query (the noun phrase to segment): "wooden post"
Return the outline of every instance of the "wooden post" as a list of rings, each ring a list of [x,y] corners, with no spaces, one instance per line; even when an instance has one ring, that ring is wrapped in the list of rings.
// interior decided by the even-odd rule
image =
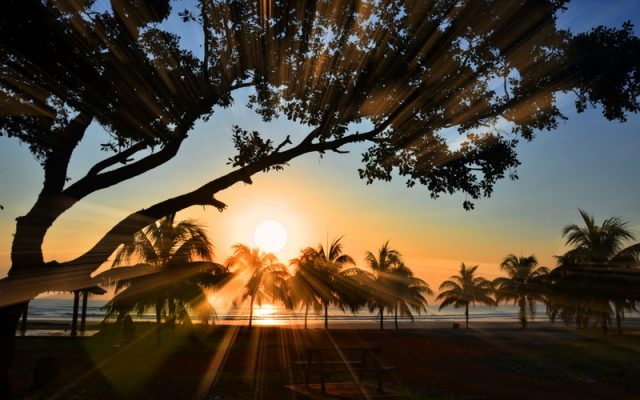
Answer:
[[[88,299],[88,290],[85,290],[81,293],[83,293],[82,306],[81,319],[80,328],[80,332],[83,333],[85,332],[86,320],[87,307]]]
[[[72,321],[71,332],[71,336],[77,336],[77,329],[79,301],[79,291],[75,290],[77,291],[73,291],[74,295],[73,312]]]
[[[20,332],[21,332],[21,336],[25,336],[27,327],[28,307],[28,302],[24,309],[22,315],[21,323],[21,327]]]

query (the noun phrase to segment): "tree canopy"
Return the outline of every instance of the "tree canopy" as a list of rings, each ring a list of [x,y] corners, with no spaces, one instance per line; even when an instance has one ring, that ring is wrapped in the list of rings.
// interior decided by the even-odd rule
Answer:
[[[556,26],[557,15],[563,11],[565,0],[409,1],[366,1],[248,2],[195,0],[187,4],[166,0],[56,1],[10,0],[3,5],[0,51],[0,135],[14,137],[27,144],[46,172],[42,190],[33,208],[16,222],[10,277],[43,275],[42,239],[57,218],[87,195],[130,179],[165,163],[176,154],[197,120],[215,118],[214,107],[231,105],[235,89],[252,87],[249,104],[266,122],[281,115],[309,128],[305,135],[278,143],[261,133],[233,126],[230,137],[237,151],[229,157],[230,172],[184,194],[135,211],[107,232],[97,244],[77,259],[53,266],[74,266],[75,275],[66,274],[66,282],[82,281],[137,230],[162,217],[194,205],[226,206],[213,195],[238,182],[249,182],[255,173],[283,168],[290,160],[310,152],[340,151],[348,143],[367,142],[359,174],[368,183],[403,176],[408,186],[424,185],[432,197],[458,192],[466,193],[465,208],[472,208],[474,199],[491,195],[495,183],[504,177],[517,178],[517,140],[531,140],[539,130],[553,130],[564,117],[555,100],[558,93],[575,92],[578,112],[590,106],[601,106],[604,117],[623,121],[628,113],[639,111],[640,43],[629,22],[620,28],[595,27],[592,31],[575,35]],[[67,179],[68,162],[92,121],[107,130],[110,139],[101,145],[106,155],[74,182]],[[184,31],[169,28],[168,19],[197,27],[201,49],[184,47]],[[50,286],[51,279],[41,279],[21,296],[27,299]],[[214,132],[223,140],[230,140],[223,130]],[[24,299],[4,296],[4,304]],[[450,140],[453,134],[463,138],[461,143]]]

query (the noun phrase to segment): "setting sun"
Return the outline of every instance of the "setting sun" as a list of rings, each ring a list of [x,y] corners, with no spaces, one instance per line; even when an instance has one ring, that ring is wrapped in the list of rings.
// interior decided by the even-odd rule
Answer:
[[[278,252],[284,247],[287,242],[287,232],[283,225],[276,221],[272,220],[268,220],[259,224],[254,231],[254,239],[256,243],[263,251],[270,252]]]

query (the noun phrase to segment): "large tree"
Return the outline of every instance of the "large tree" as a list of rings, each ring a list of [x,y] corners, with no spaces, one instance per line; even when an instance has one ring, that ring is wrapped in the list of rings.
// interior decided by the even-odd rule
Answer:
[[[15,137],[26,144],[42,165],[45,180],[34,206],[17,219],[9,275],[1,286],[0,344],[0,375],[5,376],[17,318],[28,300],[42,291],[85,287],[90,274],[137,231],[164,216],[198,204],[224,209],[226,205],[213,196],[238,182],[250,182],[255,173],[281,168],[294,158],[312,152],[342,151],[345,144],[367,142],[359,175],[368,182],[403,175],[408,186],[425,185],[432,197],[455,192],[466,193],[465,208],[472,208],[472,200],[491,194],[495,183],[504,176],[516,177],[518,139],[531,140],[537,130],[553,130],[564,117],[554,101],[558,93],[575,91],[577,111],[599,104],[606,118],[624,120],[627,113],[639,111],[640,44],[629,23],[618,29],[600,27],[575,35],[556,26],[556,16],[563,10],[564,0],[411,1],[385,0],[378,2],[283,1],[259,2],[194,1],[189,7],[167,0],[113,0],[95,5],[93,0],[8,0],[2,3],[0,34],[0,135]],[[108,230],[97,243],[76,259],[45,262],[41,248],[46,233],[59,217],[87,196],[144,173],[170,160],[178,151],[197,120],[215,118],[214,107],[231,105],[236,88],[252,87],[251,106],[267,121],[280,114],[308,128],[305,134],[276,143],[260,134],[235,127],[231,136],[238,153],[231,157],[229,172],[183,194],[136,210]],[[67,180],[69,162],[91,123],[99,124],[109,135],[102,148],[109,153],[76,180]],[[183,49],[179,31],[167,31],[160,22],[170,17],[199,28],[202,50]],[[461,145],[450,145],[448,134],[456,130],[464,139]]]

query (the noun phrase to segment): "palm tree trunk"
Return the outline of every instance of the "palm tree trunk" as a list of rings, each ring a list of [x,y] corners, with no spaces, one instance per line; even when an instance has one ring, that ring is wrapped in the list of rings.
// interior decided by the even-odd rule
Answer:
[[[169,295],[168,300],[168,311],[169,317],[168,315],[167,323],[170,329],[170,331],[173,331],[175,326],[176,318],[176,309],[175,300],[172,295]]]
[[[250,306],[249,323],[249,328],[253,327],[252,326],[253,308],[254,297],[252,295],[250,302]]]
[[[305,310],[304,325],[304,329],[307,329],[307,321],[309,306],[307,303],[305,306]]]
[[[383,319],[384,311],[384,307],[380,307],[380,330],[383,330]]]
[[[157,342],[160,342],[162,337],[161,329],[162,329],[161,321],[162,309],[162,302],[160,298],[157,298],[156,301],[155,309],[156,315],[156,336]]]
[[[328,330],[328,302],[325,301],[324,304],[324,312],[325,310],[324,317],[325,321],[324,326],[325,330]]]
[[[465,306],[465,311],[466,327],[468,330],[469,326],[469,305],[468,302]]]
[[[397,330],[399,329],[398,322],[398,306],[396,303],[395,308],[395,329]]]
[[[519,299],[519,317],[522,329],[526,329],[527,325],[526,310],[526,299],[522,294]]]
[[[615,308],[616,320],[617,332],[620,336],[622,333],[622,307],[618,302],[614,303]]]

